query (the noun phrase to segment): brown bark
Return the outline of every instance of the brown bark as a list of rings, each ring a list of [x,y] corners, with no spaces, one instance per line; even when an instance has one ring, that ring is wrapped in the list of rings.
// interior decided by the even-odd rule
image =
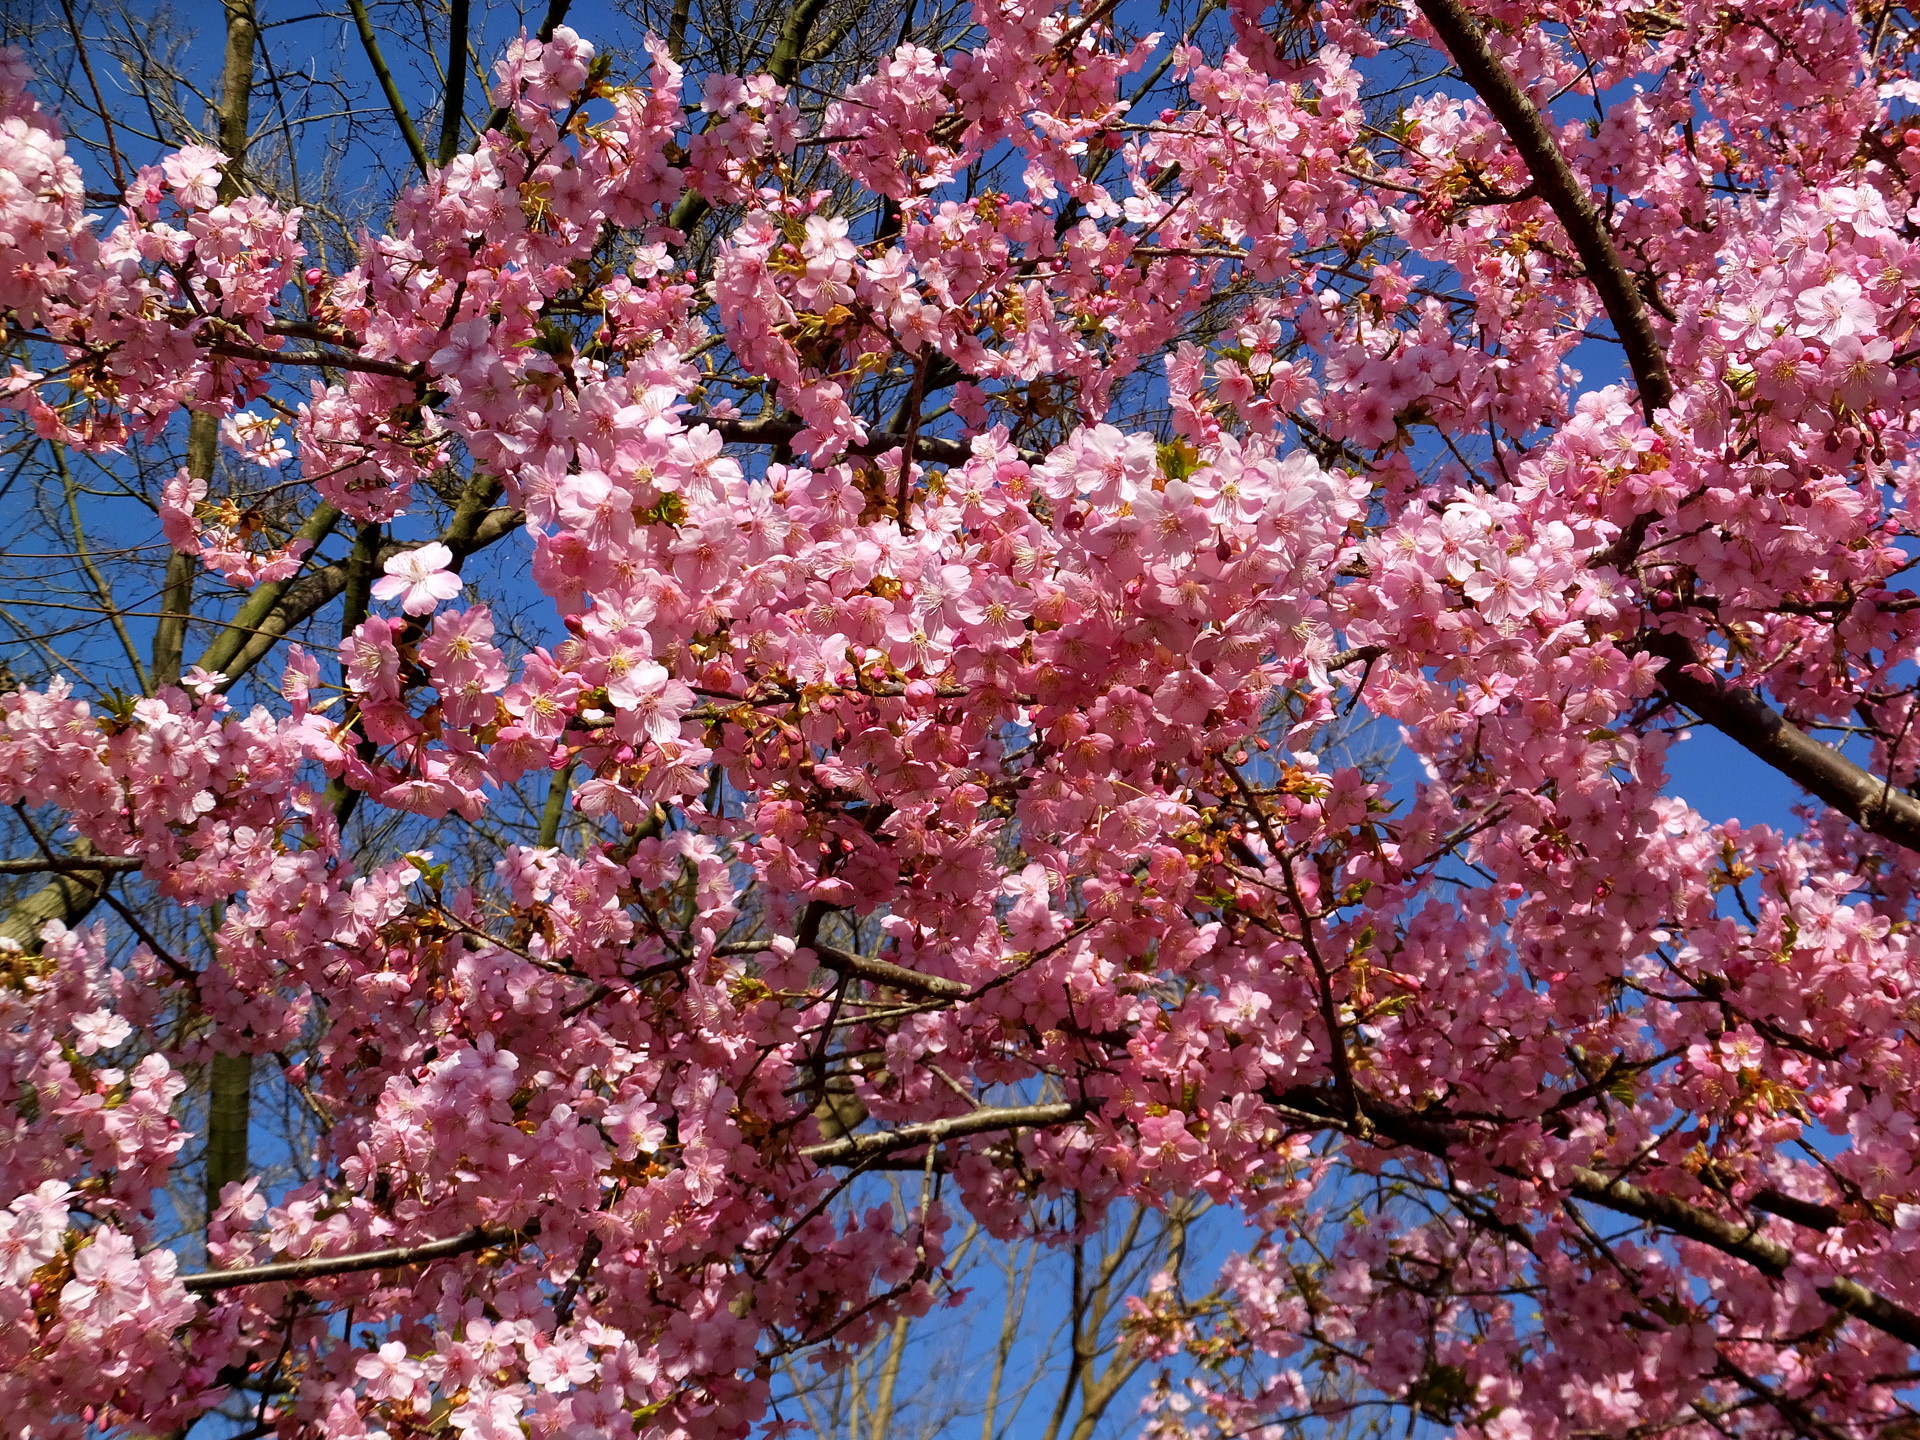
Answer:
[[[250,1172],[249,1148],[253,1057],[249,1051],[215,1049],[210,1066],[204,1179],[206,1212],[210,1220],[226,1185],[244,1180]],[[259,38],[253,0],[225,0],[227,27],[219,117],[220,142],[229,159],[217,196],[224,203],[240,195],[244,184],[254,66]],[[212,479],[218,442],[218,418],[212,413],[196,412],[189,423],[188,472],[198,478]]]
[[[1465,81],[1475,90],[1526,163],[1534,192],[1550,206],[1572,243],[1626,351],[1648,423],[1673,400],[1673,384],[1636,277],[1628,271],[1588,190],[1560,149],[1544,117],[1494,55],[1477,20],[1460,0],[1418,0],[1419,9],[1447,48]],[[1680,637],[1656,636],[1646,647],[1669,660],[1660,680],[1666,695],[1869,832],[1920,851],[1920,803],[1797,728],[1753,691],[1692,666],[1698,657]],[[1654,515],[1639,518],[1597,562],[1625,569],[1631,565]]]
[[[1477,21],[1459,0],[1418,0],[1419,9],[1441,38],[1466,82],[1475,90],[1525,161],[1538,195],[1550,205],[1575,248],[1625,348],[1648,422],[1673,399],[1673,388],[1663,354],[1636,283],[1620,257],[1584,183],[1572,169],[1540,113],[1493,54]]]

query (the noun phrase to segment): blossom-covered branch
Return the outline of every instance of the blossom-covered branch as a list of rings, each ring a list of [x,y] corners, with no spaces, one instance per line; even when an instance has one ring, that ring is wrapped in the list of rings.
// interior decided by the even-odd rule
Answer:
[[[261,25],[229,6],[217,130],[133,153],[174,101],[108,133],[104,85],[73,91],[63,132],[24,58],[0,59],[0,325],[11,339],[0,600],[0,881],[0,1407],[26,1436],[179,1434],[244,1391],[260,1434],[484,1440],[744,1440],[804,1412],[815,1372],[901,1377],[937,1344],[921,1317],[970,1300],[963,1264],[1026,1244],[1059,1255],[1071,1333],[1055,1428],[1137,1398],[1150,1440],[1320,1432],[1376,1415],[1474,1440],[1882,1436],[1912,1422],[1920,1256],[1920,600],[1901,589],[1920,527],[1920,169],[1920,37],[1828,5],[1317,6],[1171,8],[1151,35],[1106,0],[980,0],[961,17],[814,3],[677,9],[604,49],[562,23],[490,40],[471,6],[405,31],[355,6],[376,103],[339,118],[368,175],[349,202],[312,177],[285,47],[325,18]],[[1697,717],[1823,804],[1701,814],[1681,734]],[[67,17],[77,56],[146,53],[105,6]],[[498,51],[490,93],[470,117],[449,74],[471,47]],[[1574,366],[1610,327],[1635,384],[1584,380]]]

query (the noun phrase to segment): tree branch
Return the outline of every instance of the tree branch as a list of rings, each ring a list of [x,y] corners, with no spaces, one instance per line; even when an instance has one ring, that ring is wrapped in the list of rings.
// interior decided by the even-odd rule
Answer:
[[[422,368],[384,360],[328,351],[276,350],[235,341],[214,340],[205,347],[211,353],[237,359],[249,359],[272,364],[297,364],[383,375],[418,382]]]
[[[343,643],[366,619],[370,610],[373,575],[382,538],[382,526],[376,521],[359,526],[347,563],[347,578],[344,586],[339,630]],[[323,803],[333,814],[342,833],[362,793],[349,785],[344,767],[342,773],[330,779],[323,796]],[[356,716],[349,724],[356,751],[364,761],[370,761],[377,752],[365,735]]]
[[[1641,1189],[1629,1182],[1578,1165],[1567,1170],[1569,1195],[1719,1251],[1777,1279],[1797,1263],[1792,1250],[1755,1229],[1684,1201]],[[1082,1101],[990,1108],[941,1120],[846,1137],[804,1148],[800,1154],[821,1165],[855,1163],[971,1135],[1057,1125],[1082,1117],[1090,1107]],[[192,1293],[423,1263],[527,1238],[535,1229],[517,1231],[480,1227],[456,1237],[418,1245],[183,1276],[182,1285]],[[1831,1307],[1910,1345],[1920,1348],[1920,1316],[1848,1277],[1836,1277],[1816,1289]],[[1443,1158],[1455,1146],[1473,1142],[1462,1126],[1381,1108],[1376,1101],[1369,1111],[1372,1138]],[[1270,1099],[1305,1121],[1344,1131],[1353,1128],[1337,1101],[1315,1090],[1294,1090]],[[1506,1165],[1500,1171],[1514,1178],[1531,1178]]]
[[[707,425],[730,443],[751,444],[778,444],[790,442],[807,427],[798,418],[780,417],[745,420],[694,413],[682,417],[687,425]],[[910,449],[914,456],[946,464],[965,464],[973,455],[969,442],[947,438],[887,431],[871,431],[863,444],[850,447],[855,453],[878,454],[895,448]],[[1020,457],[1029,464],[1040,464],[1046,458],[1038,451],[1020,450]]]
[[[431,175],[433,169],[420,136],[381,51],[364,0],[348,0],[358,33],[369,63],[382,90],[402,136],[423,178]]]
[[[256,1284],[292,1282],[354,1272],[402,1267],[460,1255],[525,1239],[535,1232],[531,1228],[519,1231],[492,1227],[477,1227],[461,1235],[410,1246],[273,1263],[181,1276],[181,1285],[191,1293],[204,1294]]]
[[[253,1053],[244,1049],[215,1049],[210,1062],[204,1176],[205,1215],[210,1223],[221,1202],[222,1194],[228,1184],[243,1182],[250,1172],[251,1085],[254,1065]]]
[[[250,136],[250,104],[254,61],[259,39],[254,0],[224,0],[226,23],[220,103],[217,109],[220,147],[229,159],[215,194],[219,203],[228,204],[241,193]]]
[[[926,975],[888,961],[860,955],[816,943],[812,948],[821,966],[838,974],[858,977],[889,988],[934,998],[959,999],[971,994],[971,988],[963,982]]]
[[[219,668],[228,676],[228,688],[268,654],[288,632],[344,592],[349,576],[347,562],[337,562],[288,583],[276,608],[247,633],[245,642],[231,660]],[[439,538],[460,558],[483,549],[523,526],[524,512],[508,507],[498,507],[480,512],[470,523],[459,514]],[[378,558],[382,562],[416,546],[391,543],[382,546]]]
[[[783,86],[791,85],[802,68],[806,44],[814,22],[826,7],[827,0],[794,0],[768,63],[766,73]],[[689,189],[681,197],[668,216],[667,225],[684,235],[712,209],[711,203],[696,191]]]
[[[464,117],[464,96],[470,16],[470,0],[450,0],[447,72],[443,97],[441,123],[437,160],[441,167],[448,165],[459,153],[461,123]]]
[[[72,530],[75,557],[90,581],[100,605],[120,641],[142,693],[151,693],[150,679],[126,627],[124,617],[114,598],[110,583],[95,563],[88,547],[81,515],[76,481],[66,457],[65,446],[53,441],[49,447],[62,483]]]
[[[1441,38],[1466,82],[1474,89],[1524,159],[1539,196],[1549,204],[1573,244],[1628,356],[1648,422],[1672,401],[1674,388],[1635,280],[1623,262],[1583,182],[1572,169],[1540,113],[1493,54],[1476,20],[1459,0],[1418,0],[1419,9]]]
[[[1697,1206],[1636,1187],[1622,1179],[1612,1179],[1584,1167],[1573,1167],[1569,1189],[1578,1198],[1710,1246],[1777,1279],[1795,1265],[1794,1253],[1786,1246],[1756,1233],[1752,1226],[1734,1223]],[[1920,1316],[1847,1277],[1837,1277],[1816,1289],[1818,1294],[1833,1308],[1861,1320],[1911,1346],[1920,1347]]]
[[[227,626],[210,644],[200,658],[199,665],[207,671],[232,673],[229,668],[260,630],[267,626],[283,598],[300,582],[296,579],[260,585],[254,590]],[[309,516],[294,538],[307,541],[310,550],[329,534],[341,517],[341,512],[323,501]]]
[[[1016,1107],[990,1108],[931,1122],[902,1126],[894,1130],[863,1133],[804,1148],[800,1154],[820,1165],[848,1163],[976,1134],[1053,1125],[1073,1120],[1086,1113],[1089,1107],[1079,1101]]]
[[[1523,157],[1538,193],[1550,205],[1574,245],[1627,353],[1648,422],[1673,399],[1673,385],[1639,290],[1612,241],[1586,187],[1571,168],[1540,113],[1493,54],[1477,22],[1459,0],[1418,0],[1419,8],[1441,38],[1467,82],[1473,87]],[[1750,690],[1686,669],[1698,660],[1682,637],[1658,636],[1648,648],[1670,660],[1660,682],[1668,695],[1865,829],[1910,849],[1920,850],[1920,804],[1797,728]],[[1644,514],[1598,560],[1624,569],[1638,549],[1652,516]]]
[[[1573,1198],[1625,1215],[1673,1235],[1707,1245],[1776,1279],[1798,1263],[1791,1248],[1758,1233],[1758,1223],[1732,1220],[1698,1205],[1643,1189],[1622,1178],[1612,1178],[1586,1167],[1574,1166],[1561,1170]],[[1382,1110],[1378,1100],[1369,1100],[1373,1141],[1385,1141],[1443,1159],[1456,1148],[1470,1148],[1484,1155],[1486,1145],[1464,1124],[1393,1109]],[[1850,1278],[1837,1277],[1817,1287],[1817,1292],[1831,1307],[1920,1349],[1920,1315]],[[1354,1134],[1337,1098],[1305,1087],[1266,1097],[1279,1107],[1308,1124]],[[1533,1181],[1539,1178],[1514,1165],[1493,1167],[1508,1178]]]
[[[564,19],[570,7],[571,0],[549,0],[545,18],[534,36],[543,44],[550,40],[554,31]],[[511,116],[511,110],[504,105],[492,111],[482,131],[482,137],[485,133],[502,128]]]
[[[250,102],[254,61],[259,39],[254,0],[223,0],[226,21],[220,99],[215,111],[219,145],[228,158],[215,193],[219,204],[229,203],[241,193],[250,129]],[[47,921],[57,919],[70,926],[80,922],[104,892],[104,876],[98,873],[91,887],[65,873],[9,906],[0,920],[0,936],[26,946],[36,944]],[[169,558],[162,590],[161,616],[156,624],[147,685],[156,690],[178,679],[197,560],[174,553]],[[187,459],[189,474],[210,479],[218,444],[218,419],[214,414],[193,411],[188,422]],[[83,840],[73,848],[75,857],[90,857],[93,847]]]
[[[55,878],[14,903],[0,922],[0,940],[10,940],[27,949],[37,945],[47,921],[58,919],[69,926],[79,923],[98,901],[104,878],[96,872],[91,885],[70,874],[56,872]],[[84,858],[92,849],[84,839],[74,845],[74,858]],[[49,857],[49,864],[66,857]]]
[[[181,673],[187,626],[191,613],[193,583],[199,568],[198,556],[173,550],[168,557],[161,593],[160,615],[155,627],[149,678],[154,691],[178,683]]]
[[[339,1274],[420,1264],[526,1239],[537,1233],[537,1225],[515,1230],[481,1226],[458,1236],[411,1246],[274,1263],[187,1275],[180,1282],[190,1293],[203,1294],[250,1285],[304,1280]],[[975,1134],[1056,1124],[1084,1115],[1086,1105],[1069,1102],[983,1110],[942,1120],[850,1137],[804,1149],[801,1154],[821,1165],[859,1160]]]
[[[215,1049],[210,1062],[204,1177],[205,1217],[210,1225],[226,1184],[245,1181],[250,1167],[249,1152],[253,1055],[244,1049]],[[255,53],[260,45],[254,0],[226,0],[227,28],[220,114],[222,145],[231,159],[219,185],[219,200],[229,203],[240,194],[250,136],[250,101]],[[212,482],[218,450],[218,421],[214,412],[195,412],[189,421],[188,474]],[[177,681],[190,611],[194,557],[174,555],[169,559],[169,591],[175,587],[174,560],[188,561],[178,582],[180,616],[176,629],[165,637],[167,668]],[[299,536],[317,547],[339,515],[324,503],[310,515]],[[162,637],[156,633],[154,685],[161,685]],[[220,650],[239,637],[231,627],[213,642]],[[260,588],[272,594],[260,603],[269,608],[280,587],[269,584]],[[242,624],[255,606],[251,598],[235,619]]]
[[[1920,851],[1920,802],[1795,726],[1748,688],[1727,683],[1702,663],[1692,644],[1681,636],[1665,633],[1648,637],[1645,648],[1668,661],[1659,678],[1662,689],[1671,698],[1864,829],[1913,850]]]
[[[142,857],[128,856],[88,856],[73,855],[0,860],[0,874],[57,873],[92,873],[138,871],[146,863]]]

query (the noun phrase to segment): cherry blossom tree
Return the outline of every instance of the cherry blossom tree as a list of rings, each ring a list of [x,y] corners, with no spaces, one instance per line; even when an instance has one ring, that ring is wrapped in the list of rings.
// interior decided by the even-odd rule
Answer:
[[[1920,422],[1920,27],[1902,6],[1364,3],[1143,8],[998,0],[939,15],[805,1],[737,16],[665,10],[615,54],[548,7],[465,89],[479,30],[463,0],[413,36],[348,0],[392,184],[366,211],[294,193],[302,149],[253,0],[230,0],[206,133],[114,115],[106,52],[59,59],[84,145],[66,140],[23,52],[0,61],[0,288],[14,457],[86,594],[76,652],[13,595],[21,668],[0,700],[0,776],[16,889],[0,933],[0,1404],[21,1436],[180,1435],[223,1412],[247,1435],[730,1439],[806,1422],[811,1379],[870,1357],[959,1293],[962,1246],[1063,1246],[1074,1258],[1071,1369],[1089,1436],[1128,1384],[1165,1440],[1423,1429],[1468,1437],[1913,1435],[1920,1368],[1920,752],[1911,439]],[[1803,792],[1798,823],[1710,822],[1668,791],[1670,747],[1710,728]],[[309,1119],[277,1180],[251,1146],[255,1098],[294,1096]],[[1342,725],[1393,726],[1416,778],[1341,759]],[[1203,1205],[1241,1227],[1218,1276],[1198,1274],[1182,1230]],[[1155,1255],[1151,1274],[1083,1274],[1112,1253]],[[1149,1251],[1088,1244],[1156,1216]]]

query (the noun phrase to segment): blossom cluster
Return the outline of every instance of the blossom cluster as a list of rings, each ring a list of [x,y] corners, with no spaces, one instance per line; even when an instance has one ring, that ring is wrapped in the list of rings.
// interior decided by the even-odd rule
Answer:
[[[299,214],[219,192],[228,157],[194,146],[136,174],[113,227],[95,236],[77,169],[13,59],[0,66],[0,310],[23,349],[0,400],[48,440],[100,452],[212,412],[233,463],[374,536],[336,652],[268,639],[278,694],[203,669],[134,700],[86,701],[67,677],[0,695],[0,802],[57,819],[68,859],[123,858],[156,903],[206,922],[204,965],[99,918],[0,954],[0,1402],[27,1436],[177,1429],[253,1378],[284,1436],[743,1437],[766,1418],[773,1366],[800,1353],[834,1364],[944,1295],[947,1230],[962,1212],[1000,1238],[1041,1227],[1036,1199],[1072,1192],[1083,1228],[1115,1202],[1199,1192],[1245,1213],[1258,1236],[1203,1306],[1164,1283],[1133,1299],[1132,1341],[1169,1368],[1146,1423],[1168,1438],[1239,1434],[1337,1413],[1354,1386],[1470,1437],[1860,1433],[1896,1419],[1920,1321],[1920,1095],[1913,853],[1871,822],[1920,763],[1901,667],[1920,655],[1920,609],[1902,592],[1920,398],[1920,133],[1895,130],[1861,33],[1839,13],[1772,0],[1764,27],[1691,4],[1656,25],[1607,5],[1506,9],[1488,38],[1583,184],[1622,195],[1609,241],[1644,265],[1672,395],[1581,387],[1570,357],[1605,301],[1491,107],[1440,89],[1413,96],[1384,145],[1363,96],[1381,17],[1330,5],[1300,56],[1234,5],[1231,44],[1139,39],[1046,0],[981,0],[977,44],[948,56],[905,44],[808,122],[773,76],[710,76],[695,107],[668,45],[649,42],[646,82],[617,86],[574,31],[509,47],[492,96],[513,121],[411,188],[341,270],[307,265]],[[1676,673],[1809,727],[1858,723],[1881,800],[1781,830],[1708,821],[1666,791]],[[196,1067],[240,1050],[272,1065],[327,1120],[308,1184],[220,1196],[191,1285],[154,1217],[187,1147],[177,1102]],[[254,596],[310,571],[312,543],[184,469],[156,501],[164,541]],[[460,874],[421,851],[354,853],[343,795],[404,827],[480,825],[540,775],[585,826]],[[519,545],[551,630],[522,647],[458,568],[482,539]],[[1357,707],[1397,727],[1425,777],[1411,786],[1314,750]],[[803,144],[889,208],[872,235],[794,176]],[[851,1170],[885,1161],[919,1173],[918,1204],[864,1206]],[[706,278],[684,267],[686,196],[726,215]],[[1124,91],[1159,55],[1183,98],[1146,124]],[[1646,82],[1595,126],[1554,121],[1551,96],[1607,94]],[[479,502],[420,540],[445,474],[466,468]],[[1127,385],[1165,383],[1165,431],[1118,422]],[[873,377],[907,397],[903,430],[877,418]]]

